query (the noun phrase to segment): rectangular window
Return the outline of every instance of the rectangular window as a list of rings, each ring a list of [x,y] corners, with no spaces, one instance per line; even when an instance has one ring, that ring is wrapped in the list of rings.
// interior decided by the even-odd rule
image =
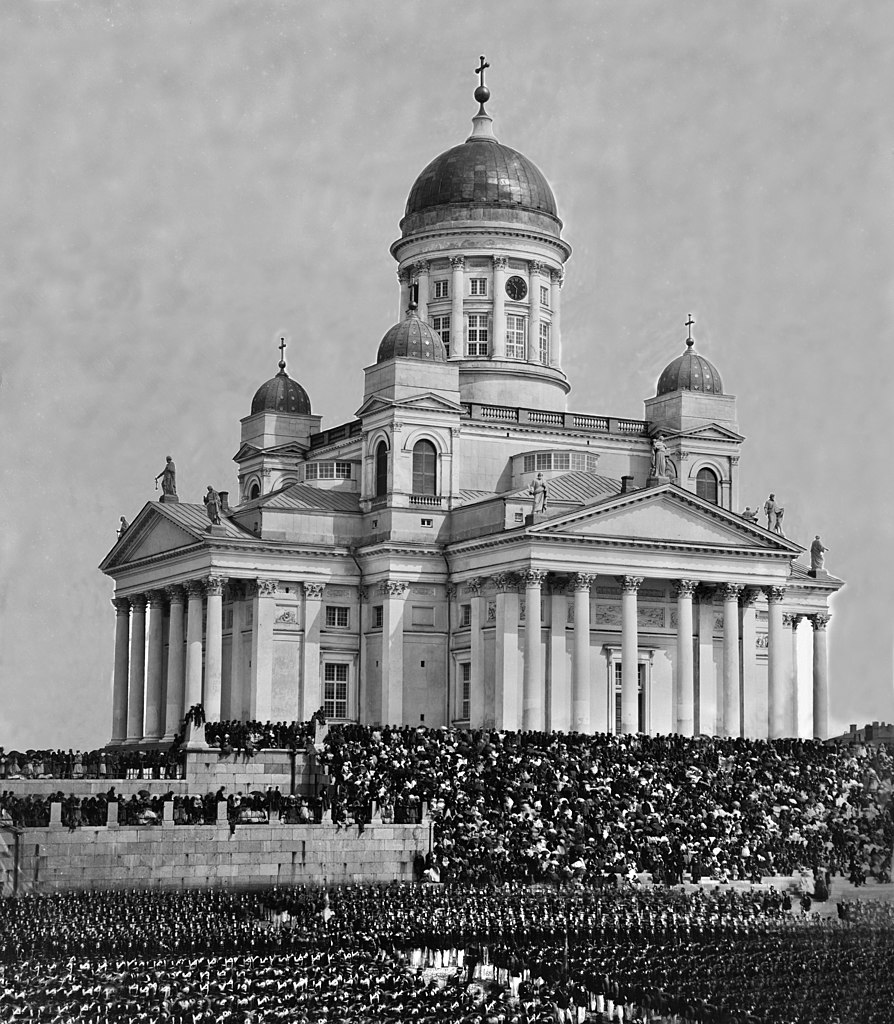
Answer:
[[[439,335],[447,351],[448,357],[450,350],[450,333],[451,319],[449,315],[447,316],[434,316],[432,319],[432,327]]]
[[[487,293],[487,278],[470,278],[470,294],[473,296],[485,296]]]
[[[510,358],[524,359],[526,355],[526,321],[524,317],[513,315],[506,315],[506,355]]]
[[[568,453],[563,453],[558,452],[553,453],[552,462],[552,468],[555,470],[568,470],[570,467],[570,458]]]
[[[535,470],[535,455],[525,455],[523,462],[523,472],[527,473]]]
[[[471,626],[471,604],[462,604],[460,607],[460,627],[467,628]]]
[[[585,455],[577,453],[572,453],[570,459],[570,468],[575,471],[585,470],[587,468]]]
[[[541,322],[539,326],[539,361],[544,364],[549,364],[550,358],[550,324]]]
[[[443,280],[436,280],[434,283],[434,299],[440,299],[449,297],[449,281],[445,279]]]
[[[305,480],[316,480],[318,475],[318,464],[312,463],[305,466]]]
[[[540,471],[552,469],[552,457],[551,453],[537,453],[536,458],[536,470]]]
[[[646,710],[645,706],[646,692],[646,665],[640,662],[637,667],[637,716],[638,720],[637,732],[646,732]],[[622,702],[622,664],[619,660],[614,665],[614,702],[615,734],[621,734]]]
[[[471,676],[471,665],[468,661],[460,664],[460,689],[461,693],[460,720],[468,720],[470,716]]]
[[[335,468],[335,477],[338,479],[351,479],[352,474],[351,471],[351,462],[337,462],[334,464]]]
[[[540,304],[548,308],[549,306],[549,287],[540,285]]]
[[[429,518],[420,518],[420,524],[422,528],[433,528],[433,519]]]
[[[335,464],[331,462],[323,462],[318,464],[318,475],[319,479],[335,479]]]
[[[486,314],[470,314],[469,318],[468,337],[468,356],[486,356],[488,352],[488,318]]]
[[[373,606],[373,629],[379,629],[383,628],[383,605]]]
[[[347,718],[348,674],[348,665],[344,663],[324,663],[324,714],[327,719],[342,719]]]
[[[327,627],[342,628],[347,628],[349,625],[349,608],[341,606],[326,606],[325,613],[325,623]]]

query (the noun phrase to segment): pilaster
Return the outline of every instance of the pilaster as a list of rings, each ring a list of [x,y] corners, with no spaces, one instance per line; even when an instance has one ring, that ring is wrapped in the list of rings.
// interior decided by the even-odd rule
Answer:
[[[518,624],[519,606],[516,577],[510,572],[493,577],[496,589],[495,656],[495,725],[497,729],[516,730],[521,728],[521,712],[518,682]]]
[[[205,671],[204,706],[207,721],[221,721],[222,651],[222,596],[226,578],[216,575],[210,575],[203,580],[207,602],[206,643]]]
[[[403,695],[404,671],[403,645],[405,600],[409,587],[409,582],[400,580],[387,580],[380,583],[380,592],[383,598],[383,629],[381,679],[382,693],[381,700],[383,725],[404,725]]]
[[[263,722],[271,720],[272,710],[273,638],[275,614],[275,598],[277,587],[276,579],[257,578],[252,596],[253,610],[251,683],[249,698],[250,718]]]
[[[302,720],[306,722],[323,703],[323,697],[320,676],[321,646],[320,638],[324,584],[317,582],[303,582],[304,604],[304,641],[302,653],[302,699],[301,712]]]

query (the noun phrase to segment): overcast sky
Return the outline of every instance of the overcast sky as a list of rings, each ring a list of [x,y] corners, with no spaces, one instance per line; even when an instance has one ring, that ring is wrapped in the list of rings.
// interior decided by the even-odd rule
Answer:
[[[408,2],[48,2],[0,8],[0,427],[4,444],[0,544],[0,746],[96,746],[109,739],[113,642],[112,582],[95,568],[113,543],[119,515],[132,519],[155,494],[153,479],[173,453],[182,500],[199,501],[207,483],[235,492],[234,454],[254,390],[276,371],[278,334],[289,335],[289,372],[305,386],[326,427],[351,418],[362,400],[362,372],[399,310],[395,265],[389,253],[411,184],[425,164],[469,134],[478,54],[487,54],[495,134],[538,164],[552,184],[573,253],[563,293],[563,339],[572,410],[639,418],[664,364],[683,351],[684,319],[693,313],[698,350],[718,366],[747,440],[740,465],[743,502],[761,503],[772,489],[786,509],[787,533],[804,546],[818,532],[830,549],[826,567],[846,580],[830,622],[832,728],[894,717],[892,702],[892,490],[891,421],[894,211],[894,12],[888,4],[812,2]]]

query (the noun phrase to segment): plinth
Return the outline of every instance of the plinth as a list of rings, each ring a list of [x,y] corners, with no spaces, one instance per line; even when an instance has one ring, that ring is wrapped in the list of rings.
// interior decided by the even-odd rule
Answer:
[[[651,475],[647,478],[646,487],[655,487],[670,483],[671,477],[664,475]]]
[[[179,503],[179,499],[177,495],[173,494],[163,494],[158,499],[160,503]]]
[[[535,512],[525,516],[525,525],[528,526],[534,525],[549,518],[548,512]]]
[[[227,532],[224,526],[212,524],[207,527],[205,532],[210,536],[219,537],[227,537]]]

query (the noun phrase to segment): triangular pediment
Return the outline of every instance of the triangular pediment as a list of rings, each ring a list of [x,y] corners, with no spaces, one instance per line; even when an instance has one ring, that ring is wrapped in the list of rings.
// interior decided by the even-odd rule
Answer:
[[[371,416],[386,409],[419,410],[458,414],[462,414],[462,407],[457,403],[452,402],[433,392],[425,392],[409,398],[389,400],[374,396],[365,401],[355,415],[359,418]]]
[[[105,572],[131,563],[193,546],[202,540],[202,533],[178,522],[155,503],[148,503],[105,558],[100,567]],[[179,506],[172,506],[180,511],[184,509]]]
[[[744,436],[723,425],[715,423],[711,423],[685,430],[673,432],[661,431],[667,440],[681,438],[733,442],[740,443],[745,440]]]
[[[599,539],[615,542],[648,542],[675,546],[776,551],[798,553],[802,549],[792,542],[747,522],[737,515],[703,500],[672,485],[663,485],[604,500],[580,510],[544,521],[528,530],[539,535]]]
[[[234,457],[234,461],[239,462],[262,455],[266,456],[285,457],[292,456],[302,458],[308,450],[307,446],[293,440],[284,444],[272,446],[267,448],[260,448],[249,443],[243,444]]]

